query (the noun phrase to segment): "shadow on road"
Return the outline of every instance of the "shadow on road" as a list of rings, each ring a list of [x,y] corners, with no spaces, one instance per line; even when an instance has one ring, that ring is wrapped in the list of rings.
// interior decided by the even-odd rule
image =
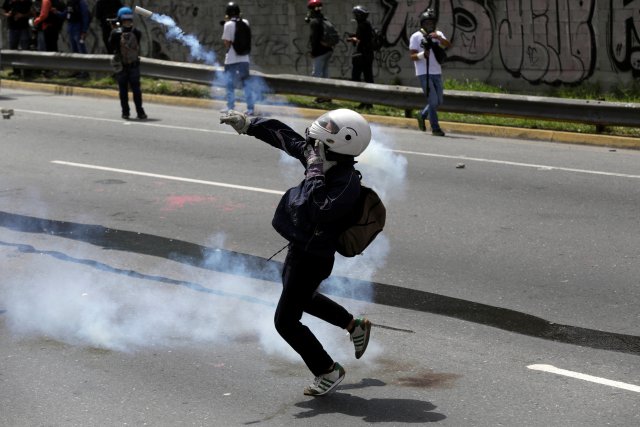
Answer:
[[[307,410],[294,415],[298,419],[310,418],[325,414],[332,414],[336,413],[359,418],[368,423],[388,422],[395,423],[414,423],[437,422],[446,419],[445,415],[432,411],[437,407],[430,402],[411,399],[385,399],[379,398],[367,399],[338,391],[328,396],[315,398],[295,404],[295,406]]]

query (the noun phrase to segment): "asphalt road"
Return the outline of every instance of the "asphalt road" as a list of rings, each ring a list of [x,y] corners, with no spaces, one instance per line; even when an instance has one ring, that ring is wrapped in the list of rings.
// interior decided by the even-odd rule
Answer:
[[[346,367],[347,377],[334,395],[314,399],[301,395],[312,376],[272,329],[272,316],[279,289],[278,272],[284,253],[266,261],[286,243],[269,225],[280,194],[303,177],[301,168],[271,147],[219,125],[217,111],[148,104],[148,122],[120,120],[117,101],[2,89],[0,107],[15,109],[13,118],[0,121],[0,264],[4,274],[0,286],[0,426],[135,425],[395,425],[434,422],[447,426],[524,425],[529,426],[640,425],[640,244],[640,151],[451,135],[438,139],[422,133],[373,125],[375,142],[359,166],[367,182],[379,190],[388,208],[388,227],[365,256],[336,262],[335,280],[322,288],[356,314],[364,313],[376,324],[366,356],[356,361],[346,334],[305,317],[332,355]],[[293,117],[277,117],[302,132],[309,122]]]

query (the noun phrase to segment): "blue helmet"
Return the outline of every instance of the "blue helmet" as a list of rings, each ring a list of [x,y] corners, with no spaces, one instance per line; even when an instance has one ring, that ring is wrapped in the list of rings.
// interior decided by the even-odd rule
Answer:
[[[129,7],[123,7],[118,10],[117,15],[118,19],[121,20],[133,20],[133,12],[131,8]]]

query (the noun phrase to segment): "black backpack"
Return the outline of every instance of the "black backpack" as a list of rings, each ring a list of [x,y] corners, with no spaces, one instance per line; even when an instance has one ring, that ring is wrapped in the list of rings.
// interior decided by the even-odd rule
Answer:
[[[248,24],[241,19],[236,19],[238,20],[234,20],[235,24],[235,32],[234,39],[232,44],[235,51],[238,55],[248,55],[251,50],[251,30]]]
[[[322,22],[323,34],[321,40],[321,44],[327,47],[333,47],[338,44],[340,40],[340,36],[337,31],[334,25],[327,19],[323,17]]]
[[[352,212],[347,219],[345,223],[345,228],[338,237],[337,252],[346,257],[353,257],[362,253],[383,229],[386,218],[386,208],[375,191],[368,187],[361,185],[361,191]]]
[[[377,51],[381,50],[384,46],[385,42],[385,38],[384,37],[380,30],[373,28],[372,29],[372,47],[373,51]]]

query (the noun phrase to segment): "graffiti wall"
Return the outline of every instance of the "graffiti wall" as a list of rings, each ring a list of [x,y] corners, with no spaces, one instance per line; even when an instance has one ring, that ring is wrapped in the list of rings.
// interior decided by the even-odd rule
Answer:
[[[432,7],[439,17],[438,26],[453,43],[442,71],[449,78],[480,80],[517,90],[543,90],[559,85],[600,84],[603,88],[629,84],[640,77],[640,0],[361,0],[350,2],[339,0],[325,0],[323,12],[343,35],[356,30],[351,9],[357,2],[370,10],[369,20],[385,37],[385,48],[375,53],[374,74],[376,82],[416,85],[413,65],[409,57],[408,40],[419,27],[419,14]],[[250,21],[253,34],[252,67],[266,73],[310,74],[311,61],[308,52],[309,27],[304,19],[307,0],[238,0],[244,17]],[[222,63],[224,50],[220,38],[222,31],[221,22],[227,0],[139,0],[132,3],[159,13],[171,16],[186,33],[194,34],[203,45],[217,54]],[[136,18],[138,27],[143,31],[143,52],[146,56],[181,61],[190,61],[188,50],[174,42],[168,42],[164,35],[164,28],[153,21]],[[331,60],[331,76],[337,78],[350,78],[352,46],[343,41],[336,47]],[[103,53],[98,24],[94,20],[89,43],[92,52]],[[89,0],[90,5],[95,5],[95,0]]]

